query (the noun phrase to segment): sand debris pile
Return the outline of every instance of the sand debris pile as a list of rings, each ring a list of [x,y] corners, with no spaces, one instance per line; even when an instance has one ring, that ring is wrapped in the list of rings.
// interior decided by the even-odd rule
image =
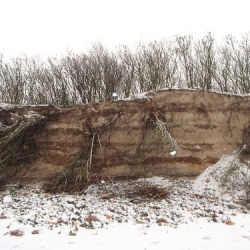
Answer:
[[[250,162],[242,159],[241,154],[242,150],[236,150],[230,155],[223,156],[219,162],[212,166],[207,168],[196,180],[193,186],[196,193],[201,195],[228,197],[235,199],[242,200],[248,202],[250,201]]]

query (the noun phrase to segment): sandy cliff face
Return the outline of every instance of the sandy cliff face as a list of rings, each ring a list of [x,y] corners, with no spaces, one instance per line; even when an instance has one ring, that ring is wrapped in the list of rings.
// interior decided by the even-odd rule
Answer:
[[[77,168],[83,175],[87,174],[89,178],[103,174],[111,177],[150,176],[154,175],[193,176],[200,174],[205,168],[215,163],[225,154],[229,154],[237,148],[245,144],[250,145],[250,96],[236,96],[196,90],[162,90],[155,93],[149,93],[143,97],[110,102],[106,102],[62,108],[58,108],[50,106],[30,107],[15,107],[11,109],[0,111],[0,120],[2,125],[10,125],[23,120],[33,125],[23,137],[18,159],[13,163],[22,173],[25,179],[41,180],[63,170]],[[249,146],[244,152],[247,158]]]

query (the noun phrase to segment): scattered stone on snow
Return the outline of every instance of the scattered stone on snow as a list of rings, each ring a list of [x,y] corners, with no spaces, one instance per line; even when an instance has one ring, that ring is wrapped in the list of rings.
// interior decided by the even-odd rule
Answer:
[[[19,236],[17,237],[23,236],[23,232],[21,230],[17,229],[18,230],[12,230],[8,233],[12,236]]]
[[[23,226],[28,225],[39,228],[59,229],[63,227],[69,228],[69,235],[75,236],[75,231],[86,229],[92,229],[107,228],[113,224],[118,223],[125,223],[129,221],[149,228],[152,224],[175,227],[180,224],[188,223],[196,220],[200,218],[205,219],[209,222],[224,223],[227,225],[234,225],[230,217],[236,216],[240,213],[249,213],[247,207],[237,200],[233,199],[228,196],[210,196],[205,192],[197,195],[197,190],[194,186],[195,180],[170,180],[165,178],[155,177],[154,178],[136,181],[118,182],[110,184],[106,182],[106,190],[100,190],[99,185],[90,185],[85,194],[74,196],[66,193],[52,194],[45,193],[41,190],[40,185],[28,185],[18,189],[11,185],[7,186],[5,190],[0,193],[0,219],[5,219],[12,218],[18,223]],[[143,189],[143,185],[151,190],[154,184],[159,188],[166,188],[168,191],[166,195],[160,199],[148,198],[145,194],[137,191]],[[12,201],[10,206],[5,206],[4,198],[11,193]],[[8,234],[16,236],[21,236],[23,232],[20,230],[14,230]],[[103,199],[103,195],[107,193],[112,194],[112,198],[107,199]],[[29,231],[33,234],[40,231],[39,229]]]

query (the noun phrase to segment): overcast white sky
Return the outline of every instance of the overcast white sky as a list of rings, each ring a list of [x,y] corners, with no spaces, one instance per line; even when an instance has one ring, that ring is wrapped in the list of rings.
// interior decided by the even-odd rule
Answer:
[[[85,52],[92,42],[100,41],[110,48],[120,44],[134,45],[140,41],[157,40],[170,37],[176,34],[192,34],[196,37],[202,36],[210,30],[217,38],[230,34],[237,36],[250,32],[250,16],[249,12],[250,0],[0,0],[0,52],[7,56],[14,56],[25,53],[28,54],[55,54],[65,52],[67,48]]]

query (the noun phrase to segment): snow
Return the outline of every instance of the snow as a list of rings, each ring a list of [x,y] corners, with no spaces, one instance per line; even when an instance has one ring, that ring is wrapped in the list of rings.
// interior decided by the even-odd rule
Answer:
[[[95,184],[91,185],[83,194],[71,195],[66,193],[58,194],[43,193],[40,184],[24,186],[21,190],[14,185],[7,186],[0,191],[0,234],[1,250],[18,249],[45,249],[49,250],[64,249],[95,249],[99,248],[106,249],[178,249],[186,250],[215,249],[240,250],[249,249],[250,241],[250,212],[248,207],[233,203],[231,196],[223,196],[216,199],[204,193],[197,194],[203,184],[202,175],[195,180],[173,180],[163,177],[144,178],[132,181],[109,183],[105,182],[106,186]],[[149,199],[141,196],[132,198],[122,194],[141,187],[151,186],[173,191],[160,200]],[[216,189],[221,189],[218,184]]]
[[[5,103],[0,103],[0,109],[7,111],[10,111],[14,109],[14,105],[13,104]]]
[[[149,228],[142,225],[135,225],[131,223],[113,225],[107,229],[88,230],[84,229],[76,233],[76,236],[69,236],[65,227],[57,230],[43,230],[39,235],[34,235],[30,233],[32,227],[21,227],[16,223],[14,223],[10,220],[2,220],[0,226],[1,233],[0,237],[1,247],[2,250],[17,249],[34,249],[34,245],[37,250],[42,249],[60,250],[65,249],[95,249],[99,248],[106,249],[157,249],[163,249],[168,248],[173,249],[190,249],[194,250],[207,249],[225,249],[230,250],[241,249],[249,249],[250,239],[250,230],[249,215],[243,215],[237,217],[237,223],[233,226],[228,226],[224,224],[208,223],[204,220],[196,222],[181,225],[176,229],[166,226],[161,227],[156,225]],[[18,237],[2,234],[10,223],[13,228],[19,228],[24,231],[23,237]]]
[[[37,119],[43,119],[46,117],[39,115],[40,114],[33,112],[35,111],[28,111],[28,114],[23,116],[25,117],[25,118],[34,120],[35,121]]]
[[[3,203],[6,205],[10,205],[12,202],[12,197],[10,195],[6,195],[3,199]]]
[[[175,156],[177,152],[175,151],[174,151],[170,152],[171,157],[172,156]]]
[[[221,95],[229,96],[244,97],[250,97],[250,94],[239,94],[228,92],[222,92],[218,90],[212,90],[214,89],[209,90],[205,90],[201,88],[193,88],[191,89],[187,87],[185,87],[187,88],[183,87],[174,86],[170,88],[163,88],[156,91],[156,93],[158,92],[172,90],[170,91],[177,90],[191,91],[196,92],[206,92],[215,93]]]
[[[123,99],[120,100],[131,101],[139,99],[149,99],[149,94],[155,93],[153,92],[141,92],[143,93],[139,93],[127,98]]]
[[[24,186],[21,190],[14,185],[6,186],[0,193],[0,234],[1,250],[14,249],[34,249],[34,244],[39,249],[95,249],[99,248],[108,249],[162,249],[166,248],[188,250],[213,249],[242,250],[249,249],[250,241],[250,204],[247,200],[246,183],[250,184],[249,163],[239,159],[240,150],[238,150],[229,155],[223,156],[219,162],[205,170],[196,180],[184,179],[171,179],[164,177],[143,178],[133,181],[127,181],[111,183],[102,181],[98,184],[92,184],[82,193],[77,195],[44,193],[40,184]],[[139,196],[136,192],[146,187],[158,187],[159,192],[166,191],[165,196],[161,199],[148,198],[147,196]]]
[[[200,92],[204,92],[205,90],[200,88],[196,88],[190,89],[191,88],[176,87],[174,86],[170,88],[162,88],[155,91],[151,91],[147,92],[138,93],[134,95],[127,98],[121,99],[118,100],[121,101],[132,101],[140,99],[149,99],[152,97],[150,96],[156,95],[161,92],[166,91],[185,91]],[[214,93],[220,95],[240,97],[242,98],[246,97],[250,97],[250,94],[238,94],[227,92],[223,92],[216,90],[209,90],[205,92],[207,92]]]

